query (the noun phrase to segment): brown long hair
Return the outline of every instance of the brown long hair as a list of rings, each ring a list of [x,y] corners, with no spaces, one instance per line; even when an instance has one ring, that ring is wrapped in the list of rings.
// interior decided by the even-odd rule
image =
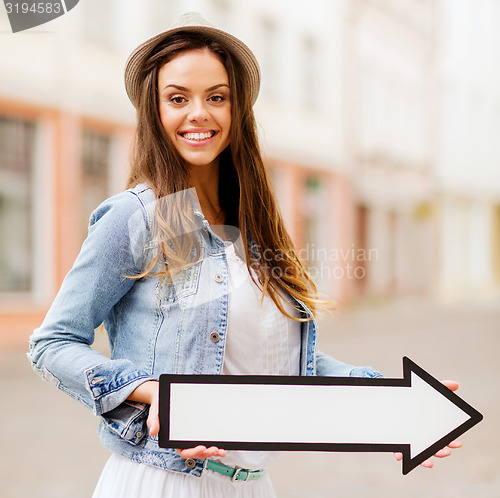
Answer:
[[[227,214],[226,224],[236,226],[240,232],[246,254],[247,265],[255,271],[257,278],[250,272],[252,278],[262,290],[263,294],[268,293],[282,313],[293,319],[305,320],[304,314],[299,318],[293,317],[285,310],[279,290],[302,302],[314,313],[318,305],[325,305],[324,301],[318,299],[315,285],[297,256],[279,210],[266,167],[263,162],[258,141],[255,117],[248,93],[245,89],[238,59],[217,42],[199,34],[187,32],[180,32],[166,39],[153,49],[142,70],[143,83],[137,106],[137,125],[131,170],[127,187],[132,187],[140,183],[147,183],[153,190],[157,199],[188,190],[188,166],[179,155],[164,130],[159,115],[159,101],[157,83],[160,68],[181,53],[189,50],[208,49],[220,59],[228,74],[231,104],[230,145],[220,154],[219,197],[221,206]],[[162,213],[157,209],[158,240],[171,239],[168,220],[162,219]],[[163,243],[163,254],[157,254],[145,270],[145,274],[152,273],[160,257],[169,262],[168,244]]]

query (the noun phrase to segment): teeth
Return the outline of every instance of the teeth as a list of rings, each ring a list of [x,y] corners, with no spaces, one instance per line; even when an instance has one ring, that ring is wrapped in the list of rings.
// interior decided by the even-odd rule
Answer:
[[[211,138],[213,136],[213,132],[206,132],[202,133],[186,133],[182,134],[183,137],[189,140],[197,140],[199,141]]]

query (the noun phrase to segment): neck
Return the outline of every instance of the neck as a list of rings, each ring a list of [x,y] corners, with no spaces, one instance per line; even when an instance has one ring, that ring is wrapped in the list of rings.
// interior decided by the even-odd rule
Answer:
[[[200,167],[192,167],[189,179],[190,186],[195,188],[204,216],[211,225],[216,224],[223,224],[225,219],[225,214],[221,207],[219,197],[219,164],[218,163]]]

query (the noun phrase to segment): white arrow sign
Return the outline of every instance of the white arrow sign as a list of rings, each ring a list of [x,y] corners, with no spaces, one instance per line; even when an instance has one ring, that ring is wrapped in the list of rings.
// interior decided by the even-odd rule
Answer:
[[[433,454],[482,420],[482,415],[459,397],[405,356],[403,360],[404,379],[324,377],[161,375],[160,380],[160,429],[159,442],[161,447],[187,448],[200,444],[228,449],[255,450],[344,451],[398,451],[403,453],[403,474],[406,474]],[[221,407],[216,418],[208,415],[213,407]]]

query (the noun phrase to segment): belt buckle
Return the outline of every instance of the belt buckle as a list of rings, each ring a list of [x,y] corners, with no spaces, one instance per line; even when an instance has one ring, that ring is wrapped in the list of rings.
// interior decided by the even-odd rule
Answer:
[[[248,481],[250,473],[249,470],[241,468],[237,468],[236,470],[235,468],[235,472],[231,479],[232,482],[235,482],[239,476],[239,473],[242,471],[246,471],[247,473],[247,475],[245,479],[244,478],[244,482]]]

